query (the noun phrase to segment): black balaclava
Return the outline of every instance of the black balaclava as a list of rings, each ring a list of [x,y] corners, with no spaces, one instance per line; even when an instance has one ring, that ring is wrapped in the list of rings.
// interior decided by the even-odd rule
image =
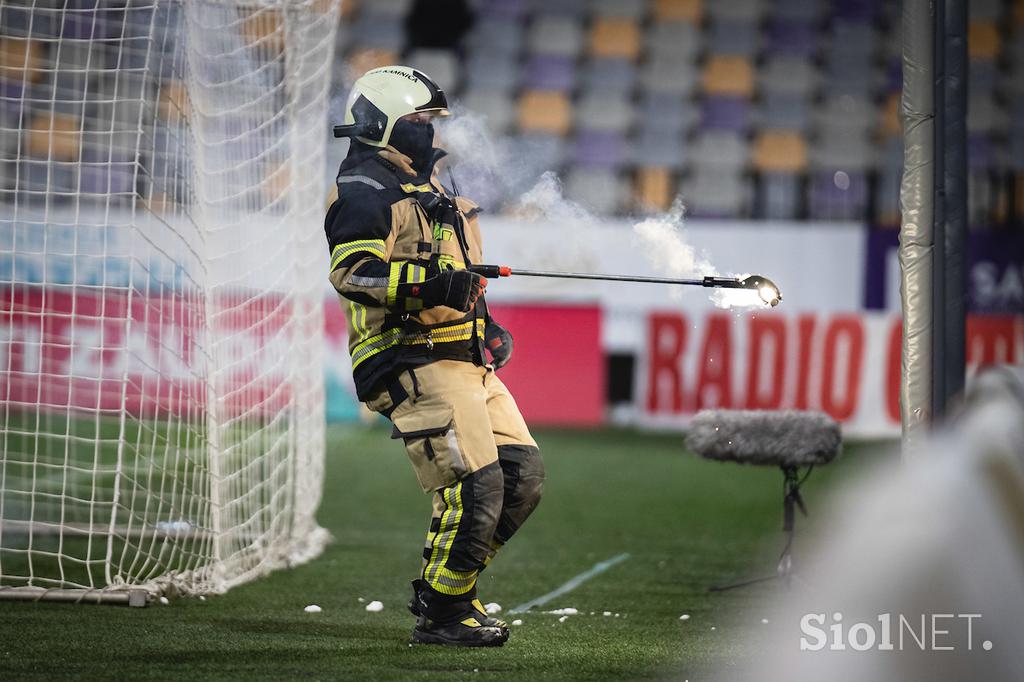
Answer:
[[[420,174],[429,170],[433,146],[434,128],[431,123],[418,123],[405,119],[399,119],[393,127],[389,141],[389,144],[402,153],[411,158],[413,168]]]

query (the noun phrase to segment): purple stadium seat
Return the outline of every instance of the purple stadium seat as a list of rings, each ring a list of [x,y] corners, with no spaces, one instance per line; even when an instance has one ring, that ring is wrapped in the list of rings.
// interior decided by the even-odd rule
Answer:
[[[134,164],[130,157],[120,157],[116,155],[111,159],[110,155],[102,150],[98,152],[84,151],[80,169],[79,182],[79,191],[84,194],[109,195],[115,195],[123,199],[133,195],[134,187]]]
[[[614,132],[583,130],[577,134],[573,146],[573,162],[579,166],[615,169],[624,164],[626,157],[626,146],[623,136]]]
[[[968,135],[967,148],[967,152],[968,168],[973,171],[986,170],[994,165],[996,158],[996,150],[993,145],[991,137],[983,133],[972,133]]]
[[[880,4],[879,0],[834,0],[832,3],[832,13],[833,17],[850,20],[869,22],[874,21],[878,16],[880,12]]]
[[[575,64],[573,60],[567,57],[538,55],[532,57],[527,63],[525,71],[525,87],[536,90],[548,90],[569,91],[573,89],[575,82]]]
[[[863,220],[868,202],[868,185],[865,173],[827,170],[816,172],[811,178],[810,201],[810,219],[815,220]]]
[[[777,17],[770,22],[767,33],[767,42],[766,51],[775,54],[809,57],[814,55],[818,46],[817,30],[811,21],[790,19]]]
[[[709,130],[725,130],[743,133],[748,131],[751,125],[750,106],[746,99],[735,97],[718,96],[704,98],[701,107],[701,128]]]
[[[482,16],[496,17],[514,19],[521,17],[526,10],[527,0],[486,0],[478,6],[478,12]]]

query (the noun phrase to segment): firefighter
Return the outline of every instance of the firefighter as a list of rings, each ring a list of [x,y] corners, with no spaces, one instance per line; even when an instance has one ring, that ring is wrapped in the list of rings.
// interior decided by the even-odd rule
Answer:
[[[324,225],[331,255],[330,278],[347,313],[350,351],[358,399],[393,422],[392,438],[401,438],[424,493],[433,494],[433,510],[419,577],[414,582],[410,611],[417,617],[412,642],[470,646],[501,646],[508,638],[507,624],[487,614],[477,596],[477,576],[538,505],[545,473],[540,453],[509,391],[494,373],[512,357],[512,336],[489,316],[485,298],[486,280],[467,268],[483,259],[477,205],[439,183],[437,167],[445,152],[434,147],[433,117],[449,115],[445,94],[425,73],[400,65],[370,70],[355,82],[348,100],[345,125],[335,127],[335,135],[353,138],[337,177],[338,198],[329,208]]]

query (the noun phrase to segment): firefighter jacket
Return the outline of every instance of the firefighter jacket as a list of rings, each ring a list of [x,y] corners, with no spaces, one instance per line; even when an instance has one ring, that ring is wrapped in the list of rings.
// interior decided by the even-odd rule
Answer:
[[[366,147],[346,157],[337,175],[338,199],[329,207],[324,224],[330,251],[330,281],[339,294],[347,315],[349,347],[358,399],[368,401],[378,383],[402,367],[420,365],[446,358],[484,364],[483,339],[487,315],[483,296],[468,314],[445,306],[424,309],[421,299],[401,296],[411,288],[400,285],[419,283],[447,268],[463,268],[482,261],[482,246],[476,215],[480,210],[476,204],[460,196],[451,197],[434,176],[433,167],[445,152],[435,149],[429,168],[415,175],[407,157],[389,147],[384,150]]]

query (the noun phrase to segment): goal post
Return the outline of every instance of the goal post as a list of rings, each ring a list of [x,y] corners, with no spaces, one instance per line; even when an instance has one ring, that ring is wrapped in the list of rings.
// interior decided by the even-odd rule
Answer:
[[[321,227],[325,196],[326,116],[339,0],[0,0],[0,454],[0,598],[139,603],[140,595],[211,594],[319,555],[328,537],[315,518],[324,477],[323,330],[326,260]]]

